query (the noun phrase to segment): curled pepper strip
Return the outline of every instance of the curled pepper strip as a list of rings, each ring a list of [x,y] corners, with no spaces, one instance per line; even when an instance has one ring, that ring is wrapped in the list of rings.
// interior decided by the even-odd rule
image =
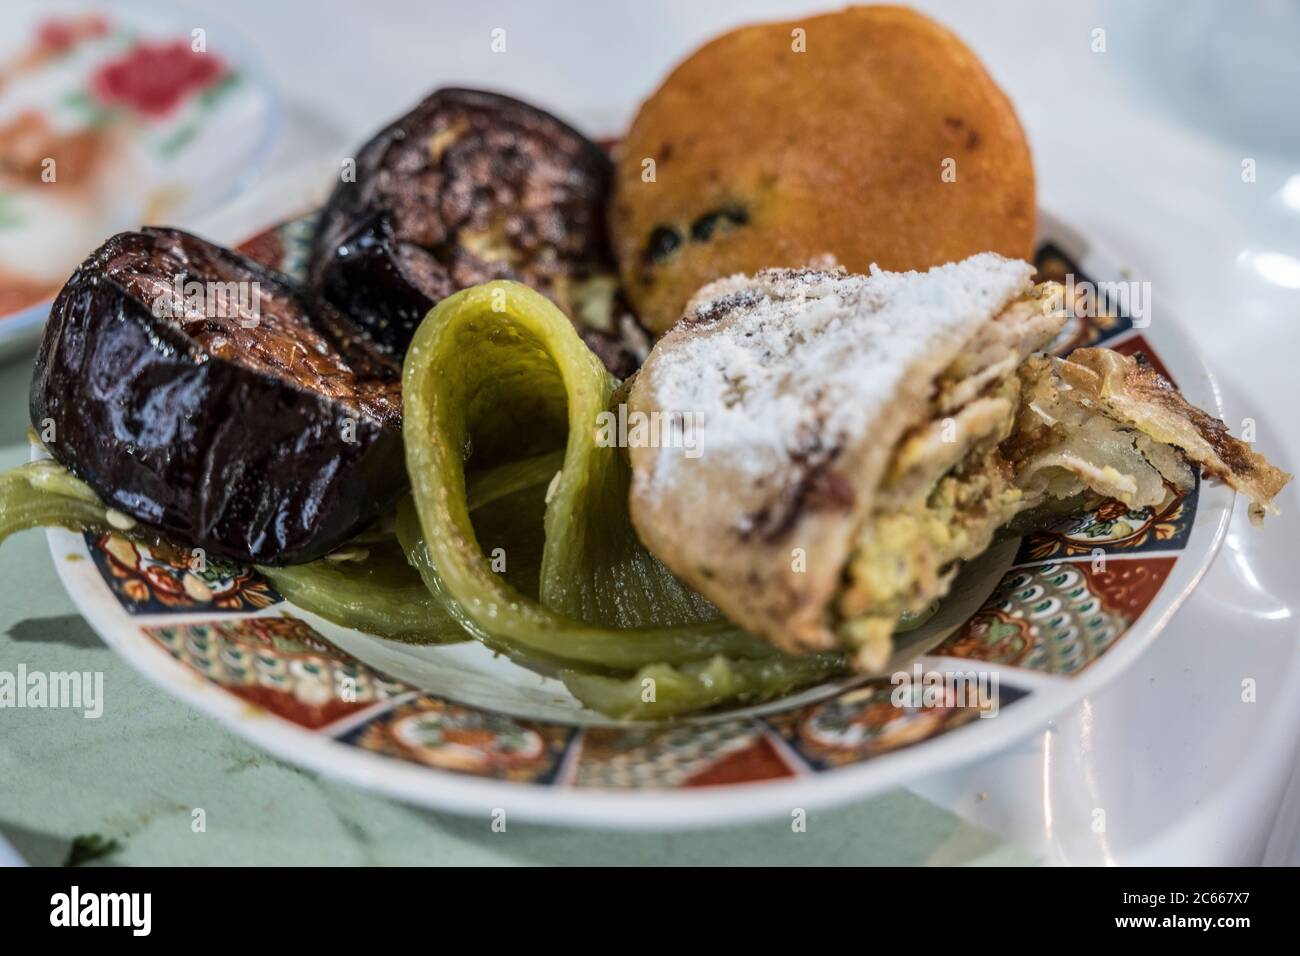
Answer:
[[[468,289],[443,300],[424,321],[411,344],[404,370],[404,438],[416,521],[399,514],[398,533],[411,558],[452,615],[482,641],[511,655],[539,656],[559,668],[571,686],[613,700],[612,685],[581,681],[581,676],[632,679],[641,668],[705,664],[689,679],[666,681],[669,700],[657,699],[656,717],[714,705],[725,699],[754,699],[789,690],[797,673],[803,684],[833,672],[841,663],[835,656],[784,664],[770,645],[721,619],[713,607],[681,583],[639,543],[627,513],[628,469],[617,449],[597,444],[597,415],[608,408],[616,383],[578,337],[568,319],[543,296],[517,283],[499,281]],[[552,452],[563,446],[563,460],[547,494],[537,596],[533,597],[496,572],[482,548],[471,515],[465,463],[487,468]],[[719,695],[721,667],[748,675],[727,683],[732,692]],[[740,661],[769,661],[768,668],[736,668]],[[687,684],[699,693],[681,693]]]
[[[47,459],[30,462],[0,474],[0,543],[11,534],[34,527],[61,526],[76,530],[107,527],[107,510],[89,487],[53,461]]]

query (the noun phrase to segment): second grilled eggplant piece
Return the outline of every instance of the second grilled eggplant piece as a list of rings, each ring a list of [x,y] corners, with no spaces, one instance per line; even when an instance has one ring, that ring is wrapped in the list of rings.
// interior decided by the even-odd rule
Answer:
[[[324,207],[310,256],[309,277],[313,286],[395,355],[402,356],[418,324],[433,305],[458,290],[501,277],[524,282],[551,298],[577,323],[610,333],[618,282],[605,231],[605,203],[613,170],[605,151],[568,125],[535,107],[499,94],[463,89],[441,89],[380,132],[362,148],[355,162],[355,182],[345,175]]]
[[[400,369],[379,353],[333,308],[308,297],[285,278],[234,252],[178,230],[147,229],[113,236],[84,262],[56,297],[37,359],[30,401],[31,418],[54,458],[91,486],[105,503],[176,541],[239,561],[271,565],[310,561],[335,548],[391,505],[407,486],[401,434]]]

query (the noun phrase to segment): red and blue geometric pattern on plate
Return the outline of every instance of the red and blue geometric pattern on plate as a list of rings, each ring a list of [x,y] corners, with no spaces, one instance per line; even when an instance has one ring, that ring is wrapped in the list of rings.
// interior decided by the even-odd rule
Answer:
[[[732,719],[706,723],[696,722],[665,726],[599,727],[586,729],[576,747],[577,753],[567,783],[577,787],[635,789],[715,786],[792,777],[798,772],[759,723],[749,719]]]
[[[239,251],[263,265],[281,272],[300,283],[306,277],[306,265],[319,212],[313,211],[300,217],[290,220],[268,229],[249,239],[237,247]]]
[[[217,558],[196,559],[191,551],[159,540],[146,544],[116,532],[85,532],[84,537],[89,554],[110,590],[125,610],[132,615],[183,614],[210,612],[238,613],[261,610],[283,600],[266,579],[252,569]]]
[[[1060,562],[1010,569],[981,608],[933,653],[963,658],[1063,675],[1075,675],[1102,656],[1132,625],[1157,594],[1177,559],[1165,557]]]
[[[716,715],[674,723],[591,726],[522,718],[420,692],[356,661],[300,619],[259,616],[143,628],[167,651],[213,682],[272,713],[374,754],[456,773],[560,787],[630,789],[722,786],[827,771],[877,758],[944,734],[992,712],[987,702],[954,697],[950,684],[928,699],[920,686],[900,688],[888,679],[870,679],[827,692],[826,698],[759,716]],[[1017,668],[1064,676],[1080,673],[1117,642],[1151,602],[1186,544],[1198,499],[1198,487],[1155,514],[1109,502],[1025,539],[1014,563],[982,606],[933,653],[997,666],[996,707],[1013,706],[1031,693],[1004,680]],[[255,573],[213,561],[202,575],[190,571],[187,554],[151,550],[120,535],[87,535],[88,547],[109,586],[132,614],[257,610],[282,599]],[[1126,354],[1142,353],[1162,373],[1160,359],[1124,315],[1103,308],[1100,316],[1074,314],[1055,346],[1062,351],[1103,342]],[[242,247],[270,267],[300,277],[312,223],[309,215],[264,232]],[[1045,245],[1038,254],[1040,278],[1085,280],[1056,246]],[[971,680],[992,679],[972,664]]]
[[[411,692],[413,688],[357,661],[324,638],[305,621],[287,616],[265,616],[141,627],[142,631],[175,658],[214,683],[251,704],[308,729],[319,730],[381,703]]]
[[[489,710],[471,707],[428,695],[424,695],[402,703],[338,738],[368,751],[449,771],[520,782],[546,784],[555,781],[564,754],[577,731],[575,726],[520,719]]]
[[[1103,285],[1087,311],[1096,314],[1080,314],[1074,309],[1067,309],[1068,318],[1064,327],[1047,349],[1055,354],[1063,357],[1075,348],[1095,346],[1131,331],[1134,327],[1132,320],[1125,314],[1119,303],[1110,301]],[[1085,276],[1065,252],[1052,243],[1043,243],[1036,252],[1035,263],[1037,270],[1036,282],[1053,281],[1064,285],[1071,276],[1076,287],[1087,283],[1090,288],[1098,288],[1089,277]]]
[[[717,786],[777,779],[856,763],[919,743],[979,716],[982,707],[973,699],[961,702],[943,696],[923,701],[909,693],[907,705],[895,706],[890,697],[898,691],[888,682],[877,681],[839,693],[827,700],[759,718],[721,716],[678,723],[583,727],[523,719],[426,695],[402,701],[341,734],[338,740],[377,754],[460,773],[541,784],[596,789],[659,789]],[[1026,697],[1027,691],[1005,685],[995,688],[997,706],[1006,706]]]
[[[1000,708],[1010,706],[1027,696],[1027,691],[1001,683],[989,686],[995,708],[954,686],[934,686],[935,700],[922,700],[927,691],[924,684],[896,684],[889,680],[873,680],[818,703],[761,719],[815,770],[827,770],[867,760],[937,736],[987,714],[992,718]],[[978,678],[973,673],[968,687],[973,688]]]
[[[1200,482],[1198,476],[1191,490],[1183,495],[1178,495],[1162,509],[1147,507],[1134,509],[1114,499],[1105,500],[1083,514],[1066,517],[1050,527],[1030,533],[1022,542],[1015,558],[1016,564],[1075,557],[1093,557],[1098,551],[1109,555],[1182,550],[1190,536],[1195,515]]]

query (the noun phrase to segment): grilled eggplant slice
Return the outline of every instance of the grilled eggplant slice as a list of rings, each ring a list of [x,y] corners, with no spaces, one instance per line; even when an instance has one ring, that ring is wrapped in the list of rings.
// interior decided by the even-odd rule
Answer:
[[[56,298],[37,359],[30,401],[31,418],[54,458],[92,487],[105,503],[174,540],[243,562],[277,565],[308,561],[327,553],[391,506],[407,485],[401,436],[400,368],[377,352],[344,316],[246,257],[175,229],[147,229],[115,235],[85,260]]]
[[[420,320],[439,301],[456,291],[494,279],[515,279],[533,287],[555,302],[578,326],[616,337],[616,270],[605,232],[605,203],[612,175],[611,161],[601,148],[550,114],[504,95],[465,89],[441,89],[369,140],[356,158],[355,181],[343,177],[322,212],[309,261],[309,278],[314,288],[365,329],[381,346],[402,357]]]

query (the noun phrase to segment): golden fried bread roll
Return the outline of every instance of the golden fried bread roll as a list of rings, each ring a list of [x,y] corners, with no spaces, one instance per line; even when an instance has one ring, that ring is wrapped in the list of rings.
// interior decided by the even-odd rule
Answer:
[[[679,66],[641,108],[618,153],[611,233],[626,288],[645,325],[660,335],[679,318],[691,294],[708,281],[738,272],[808,265],[829,254],[852,272],[866,272],[873,263],[887,269],[921,269],[989,250],[1020,260],[1030,258],[1035,229],[1035,188],[1030,153],[1014,109],[978,60],[958,38],[930,19],[904,8],[879,6],[742,28],[711,41]],[[654,181],[648,181],[648,160],[654,160]]]

